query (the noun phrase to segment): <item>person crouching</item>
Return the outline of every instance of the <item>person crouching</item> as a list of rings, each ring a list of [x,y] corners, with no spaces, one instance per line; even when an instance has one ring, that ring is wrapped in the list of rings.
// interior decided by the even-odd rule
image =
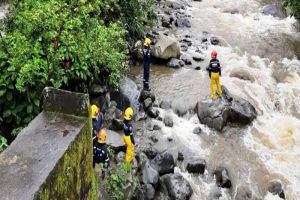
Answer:
[[[97,141],[94,146],[93,149],[93,166],[95,169],[95,165],[98,164],[102,163],[104,167],[105,168],[109,167],[109,162],[108,151],[107,147],[106,142],[107,133],[106,133],[105,129],[101,129],[98,134],[97,137]]]

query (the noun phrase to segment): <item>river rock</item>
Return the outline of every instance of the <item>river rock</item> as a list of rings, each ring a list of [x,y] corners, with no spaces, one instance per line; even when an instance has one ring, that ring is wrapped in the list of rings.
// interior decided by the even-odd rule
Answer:
[[[206,124],[206,125],[219,131],[221,131],[228,122],[244,125],[251,123],[257,116],[257,113],[254,107],[250,103],[243,99],[236,97],[234,99],[230,93],[227,90],[223,85],[223,90],[224,94],[222,99],[218,99],[214,101],[207,98],[197,103],[196,107],[196,111],[199,119],[201,123]]]
[[[141,196],[139,196],[138,200],[142,200],[142,198],[144,198],[146,200],[153,200],[155,196],[155,188],[150,184],[146,184],[141,187],[142,193],[142,195]],[[142,196],[144,197],[140,197]]]
[[[219,40],[216,36],[212,36],[210,39],[211,44],[213,45],[217,45],[221,42]]]
[[[202,133],[202,129],[200,127],[196,127],[193,131],[194,134],[199,135]]]
[[[159,173],[151,166],[149,162],[147,162],[144,167],[142,171],[143,176],[142,177],[142,182],[145,184],[150,184],[154,186],[156,188],[158,186],[159,182]]]
[[[196,62],[200,62],[204,61],[204,59],[202,55],[198,53],[196,54],[195,52],[192,56],[193,60],[198,61]]]
[[[192,57],[190,55],[186,54],[182,54],[180,58],[186,65],[191,65],[192,63]]]
[[[180,42],[185,43],[189,46],[192,46],[192,40],[188,39],[189,38],[185,38],[181,40],[180,41]]]
[[[203,174],[205,170],[206,165],[206,161],[203,159],[194,159],[190,161],[189,160],[186,166],[186,170],[190,173],[198,173]]]
[[[107,87],[99,84],[93,84],[89,89],[89,93],[93,95],[99,95],[107,93],[108,89],[107,91]]]
[[[152,48],[151,55],[155,58],[162,59],[166,60],[172,58],[179,58],[180,56],[180,48],[178,44],[175,40],[170,37],[163,35],[159,35],[157,41],[157,42]]]
[[[282,6],[278,3],[272,3],[274,4],[270,4],[263,7],[262,12],[263,14],[268,15],[272,15],[270,16],[281,18],[281,19],[286,17],[287,15],[285,11],[283,10]]]
[[[123,163],[125,159],[125,153],[121,151],[117,154],[116,159],[118,163]]]
[[[148,147],[142,150],[145,154],[146,154],[149,159],[153,159],[154,158],[158,155],[158,151],[155,149],[151,147]]]
[[[188,105],[184,104],[184,102],[179,102],[177,103],[173,106],[174,113],[175,112],[179,117],[183,117],[186,113],[187,114],[190,108],[186,106]]]
[[[121,134],[118,133],[111,130],[107,130],[107,137],[106,141],[107,145],[111,147],[114,150],[118,151],[124,149],[125,149],[125,144],[123,139],[121,135]]]
[[[114,118],[112,121],[111,125],[109,127],[110,129],[115,131],[119,131],[123,129],[123,121],[122,119]]]
[[[191,196],[193,193],[193,191],[189,183],[182,175],[178,174],[168,174],[161,177],[161,181],[163,184],[163,186],[167,192],[171,200],[189,200]]]
[[[120,91],[115,92],[111,92],[111,99],[117,102],[117,106],[120,110],[124,110],[128,107],[131,106],[136,114],[138,112],[139,104],[139,100],[140,92],[135,82],[132,80],[126,77],[121,83],[119,90]]]
[[[170,117],[172,116],[166,115],[163,122],[164,122],[165,126],[169,127],[173,127],[173,119]]]
[[[273,181],[269,183],[268,191],[275,195],[278,195],[280,198],[285,199],[285,195],[284,191],[280,182],[276,181]]]
[[[148,110],[151,106],[152,108],[152,100],[150,97],[148,98],[145,100],[144,99],[143,105],[145,110]]]
[[[151,98],[152,100],[151,96],[152,96],[150,91],[146,90],[142,90],[140,93],[139,102],[144,102],[146,99]]]
[[[228,171],[227,169],[223,167],[219,167],[219,169],[218,167],[214,173],[216,177],[216,183],[219,187],[226,188],[231,188],[232,184],[230,180],[228,175]]]
[[[137,59],[142,61],[144,59],[143,50],[143,42],[140,40],[138,40],[135,44],[133,49],[132,52],[132,56]]]
[[[141,168],[144,168],[145,165],[149,160],[147,156],[144,152],[138,151],[137,156],[139,167],[139,168],[143,169]]]
[[[184,156],[182,152],[178,152],[177,160],[179,161],[183,161],[184,160]]]
[[[151,162],[151,164],[155,170],[156,169],[159,173],[161,175],[163,175],[169,173],[173,173],[174,171],[175,164],[174,159],[172,155],[172,154],[165,152],[160,154],[159,154],[155,156],[155,157]]]
[[[184,66],[184,62],[181,60],[174,58],[172,58],[168,63],[167,65],[168,67],[177,69]]]
[[[181,16],[177,18],[175,22],[175,26],[182,28],[186,27],[189,28],[191,27],[191,23],[189,19],[188,18],[184,16]]]
[[[161,108],[165,110],[172,109],[172,106],[170,102],[166,101],[161,101],[160,105],[158,106]]]
[[[148,116],[152,118],[157,118],[159,115],[159,110],[153,107],[150,107],[147,112]]]
[[[236,197],[235,195],[235,200],[252,200],[252,192],[248,187],[244,186],[240,186],[237,188]]]
[[[167,16],[163,16],[161,22],[162,22],[162,26],[167,28],[171,28],[172,24],[172,23],[174,20],[174,18],[172,17]]]

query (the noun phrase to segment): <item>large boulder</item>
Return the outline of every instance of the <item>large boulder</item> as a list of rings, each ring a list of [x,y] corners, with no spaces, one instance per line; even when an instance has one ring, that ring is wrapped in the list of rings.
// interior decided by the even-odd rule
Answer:
[[[155,170],[156,169],[159,173],[161,175],[163,175],[169,173],[173,173],[174,171],[175,164],[174,159],[172,155],[172,154],[165,152],[160,154],[159,154],[155,156],[155,157],[151,162],[151,164]]]
[[[257,113],[254,107],[250,103],[245,100],[241,98],[236,97],[232,97],[232,96],[223,85],[223,98],[213,101],[207,98],[197,103],[196,107],[196,111],[199,119],[201,123],[206,124],[206,125],[219,131],[221,131],[228,122],[244,125],[246,125],[250,123],[257,117]]]
[[[262,13],[266,15],[270,15],[274,17],[283,18],[285,18],[287,16],[286,12],[279,3],[272,3],[274,4],[269,4],[263,7],[262,12]]]
[[[166,190],[171,200],[189,200],[191,196],[193,193],[193,191],[189,183],[182,175],[178,174],[168,174],[161,177],[161,181],[163,184],[164,189]]]
[[[111,93],[111,99],[117,102],[117,106],[120,110],[124,111],[128,106],[132,107],[135,113],[137,113],[139,109],[139,101],[140,92],[138,89],[138,87],[134,81],[126,77],[123,82],[122,82],[118,91],[112,92]]]
[[[114,150],[118,151],[124,149],[126,148],[124,147],[126,147],[123,139],[121,135],[121,134],[118,133],[111,130],[107,130],[107,137],[106,141],[107,145],[111,147]]]
[[[143,176],[142,177],[142,182],[145,184],[150,184],[154,186],[156,188],[158,186],[159,182],[159,173],[151,166],[149,162],[147,162],[144,166],[144,167],[142,171]]]
[[[163,35],[159,35],[159,36],[156,43],[152,48],[151,55],[155,58],[162,59],[166,60],[172,58],[179,58],[180,56],[180,48],[178,44],[175,40],[170,37]]]
[[[180,58],[186,65],[191,65],[192,63],[192,57],[188,54],[182,54]]]

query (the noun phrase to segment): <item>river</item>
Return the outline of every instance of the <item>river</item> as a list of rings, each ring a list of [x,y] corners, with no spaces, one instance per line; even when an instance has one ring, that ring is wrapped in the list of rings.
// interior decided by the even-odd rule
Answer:
[[[176,70],[157,65],[152,65],[151,78],[151,87],[159,100],[170,100],[173,105],[180,104],[190,107],[194,106],[198,100],[210,94],[208,74],[205,70],[212,50],[217,50],[222,64],[222,74],[221,81],[233,94],[249,101],[258,110],[258,118],[248,127],[227,127],[223,133],[218,133],[201,124],[195,115],[190,115],[180,118],[171,111],[161,111],[163,116],[166,113],[172,115],[174,122],[174,128],[163,127],[161,138],[168,138],[171,134],[176,145],[167,144],[159,141],[156,147],[160,148],[179,149],[190,154],[200,156],[206,159],[208,172],[202,176],[192,176],[181,169],[177,168],[191,183],[194,193],[191,199],[196,200],[216,199],[212,196],[217,193],[221,194],[220,199],[235,199],[238,187],[246,185],[252,192],[252,199],[280,199],[267,191],[270,181],[276,180],[282,183],[287,199],[293,200],[300,199],[300,63],[299,59],[300,34],[295,28],[296,19],[289,17],[281,19],[261,14],[265,3],[257,0],[202,0],[201,2],[193,1],[184,1],[188,5],[186,12],[191,15],[191,28],[176,29],[172,30],[173,36],[179,38],[186,34],[190,35],[193,44],[188,51],[192,51],[201,46],[202,31],[218,36],[221,42],[218,46],[208,46],[208,49],[201,49],[207,59],[200,64],[201,70],[194,70],[195,65]],[[219,190],[214,183],[214,178],[208,173],[218,166],[227,167],[234,187],[230,190]],[[141,66],[131,68],[131,76],[142,83]],[[193,129],[199,126],[206,131],[200,137],[192,133]],[[235,15],[227,11],[238,10]]]

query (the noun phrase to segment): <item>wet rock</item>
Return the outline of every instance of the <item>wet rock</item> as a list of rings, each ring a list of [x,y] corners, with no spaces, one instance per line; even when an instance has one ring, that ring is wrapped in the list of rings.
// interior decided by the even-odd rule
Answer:
[[[276,181],[273,181],[269,184],[268,191],[275,195],[278,195],[280,198],[285,199],[285,195],[284,191],[280,182]]]
[[[192,56],[193,60],[194,60],[198,62],[200,62],[204,61],[204,59],[202,55],[200,54],[195,54]]]
[[[188,113],[189,108],[183,103],[177,103],[173,108],[175,113],[179,116],[182,117],[186,114]]]
[[[188,46],[185,44],[181,44],[180,48],[181,46],[181,51],[185,52],[188,51]]]
[[[167,192],[171,200],[186,200],[190,199],[191,195],[192,195],[193,191],[189,183],[182,175],[178,174],[168,174],[161,177],[161,181],[163,184],[163,186]]]
[[[191,23],[189,19],[186,17],[182,16],[182,17],[177,18],[175,22],[175,26],[182,28],[186,27],[189,28],[191,27]]]
[[[151,96],[151,92],[147,90],[143,90],[140,92],[139,101],[140,102],[144,102],[146,99],[151,98],[152,100]]]
[[[239,12],[239,10],[235,8],[231,9],[225,10],[226,13],[234,14],[238,14]]]
[[[200,127],[196,127],[193,131],[194,134],[199,135],[202,133],[202,129]]]
[[[176,68],[176,69],[184,66],[184,62],[181,60],[174,58],[173,58],[168,62],[167,66],[171,68]]]
[[[119,91],[115,92],[111,92],[111,100],[113,100],[117,102],[117,106],[120,110],[124,110],[128,107],[131,106],[136,114],[138,111],[139,105],[139,101],[140,92],[135,82],[130,79],[126,77],[120,86]]]
[[[138,163],[140,168],[143,168],[145,165],[149,160],[146,154],[142,152],[139,151],[137,154]]]
[[[161,108],[165,110],[172,109],[172,106],[170,102],[166,101],[161,101],[160,105],[158,106]]]
[[[213,45],[217,45],[221,42],[219,40],[216,36],[212,36],[210,39],[211,44]]]
[[[254,107],[250,103],[243,99],[237,97],[233,98],[231,94],[229,94],[227,90],[223,85],[223,90],[224,94],[222,99],[218,99],[214,101],[208,98],[201,101],[197,103],[196,107],[196,111],[199,119],[201,123],[206,124],[206,125],[219,131],[221,131],[228,122],[244,125],[251,123],[256,117],[257,113]]]
[[[235,195],[235,200],[251,200],[252,198],[252,192],[248,187],[244,186],[240,186],[237,188],[236,197]]]
[[[175,164],[173,156],[169,153],[165,152],[160,154],[159,154],[155,156],[155,157],[151,162],[151,164],[155,170],[156,169],[159,173],[161,175],[163,175],[169,173],[173,173],[174,171]]]
[[[208,42],[208,38],[206,37],[202,37],[201,42],[202,40],[202,43]]]
[[[117,131],[124,129],[123,128],[123,120],[121,119],[114,118],[112,121],[112,122],[109,128],[112,130]]]
[[[140,121],[148,119],[147,118],[147,116],[145,112],[141,112],[137,113],[137,114],[135,118],[136,121]]]
[[[154,124],[153,129],[154,131],[161,130],[161,126],[157,124]]]
[[[167,138],[168,142],[172,142],[173,140],[173,138],[171,137],[169,137]]]
[[[231,188],[232,184],[229,178],[228,174],[228,170],[226,168],[220,167],[219,168],[218,167],[214,173],[216,177],[216,183],[219,187],[226,188]]]
[[[117,154],[117,155],[116,159],[118,163],[123,163],[125,159],[125,153],[121,151]]]
[[[171,28],[172,24],[172,23],[174,20],[174,18],[172,17],[167,16],[163,16],[161,22],[162,22],[162,26],[167,28]]]
[[[201,66],[197,66],[196,68],[195,66],[195,70],[201,70]]]
[[[155,196],[155,188],[150,184],[147,184],[143,185],[141,189],[144,197],[145,199],[146,200],[153,200]],[[142,197],[137,198],[140,200],[141,198]]]
[[[151,106],[152,108],[152,100],[150,97],[148,98],[145,100],[144,99],[143,105],[145,110],[148,110]]]
[[[180,41],[180,42],[185,43],[189,46],[192,46],[192,40],[185,38],[181,40]]]
[[[179,152],[178,151],[178,155],[177,160],[179,161],[183,161],[184,160],[184,156],[183,153]]]
[[[151,107],[149,108],[147,113],[149,117],[153,118],[157,118],[159,115],[159,110],[155,108]]]
[[[99,95],[107,93],[107,91],[108,91],[106,86],[101,85],[97,84],[93,84],[89,89],[89,93],[93,95]]]
[[[192,57],[190,55],[186,54],[182,54],[180,58],[186,65],[191,65],[192,63]]]
[[[170,37],[163,35],[159,35],[157,42],[152,48],[151,55],[155,58],[162,59],[166,60],[172,58],[179,58],[180,56],[180,48],[178,44],[175,40]]]
[[[111,130],[107,130],[107,137],[106,141],[107,145],[111,147],[112,149],[116,151],[121,151],[119,150],[125,149],[125,144],[123,139],[121,135],[121,134],[118,133]]]
[[[186,170],[190,173],[198,173],[203,174],[205,170],[206,165],[206,161],[203,159],[194,159],[190,161],[189,160],[186,166]]]
[[[172,120],[171,116],[167,115],[166,117],[165,115],[164,122],[165,126],[169,127],[173,127],[173,118]]]
[[[155,143],[159,142],[158,141],[157,137],[155,135],[151,135],[150,137],[151,141],[153,141]]]
[[[153,147],[148,147],[142,150],[145,154],[146,154],[149,159],[153,159],[154,158],[158,155],[158,151],[157,150],[152,148]]]
[[[159,182],[159,173],[151,166],[149,162],[147,162],[144,167],[142,171],[142,182],[145,184],[150,184],[154,186],[156,188],[158,186]]]
[[[262,13],[266,15],[270,15],[274,17],[283,18],[285,18],[287,15],[283,8],[282,7],[279,3],[272,3],[274,4],[270,4],[263,7],[262,12]]]

